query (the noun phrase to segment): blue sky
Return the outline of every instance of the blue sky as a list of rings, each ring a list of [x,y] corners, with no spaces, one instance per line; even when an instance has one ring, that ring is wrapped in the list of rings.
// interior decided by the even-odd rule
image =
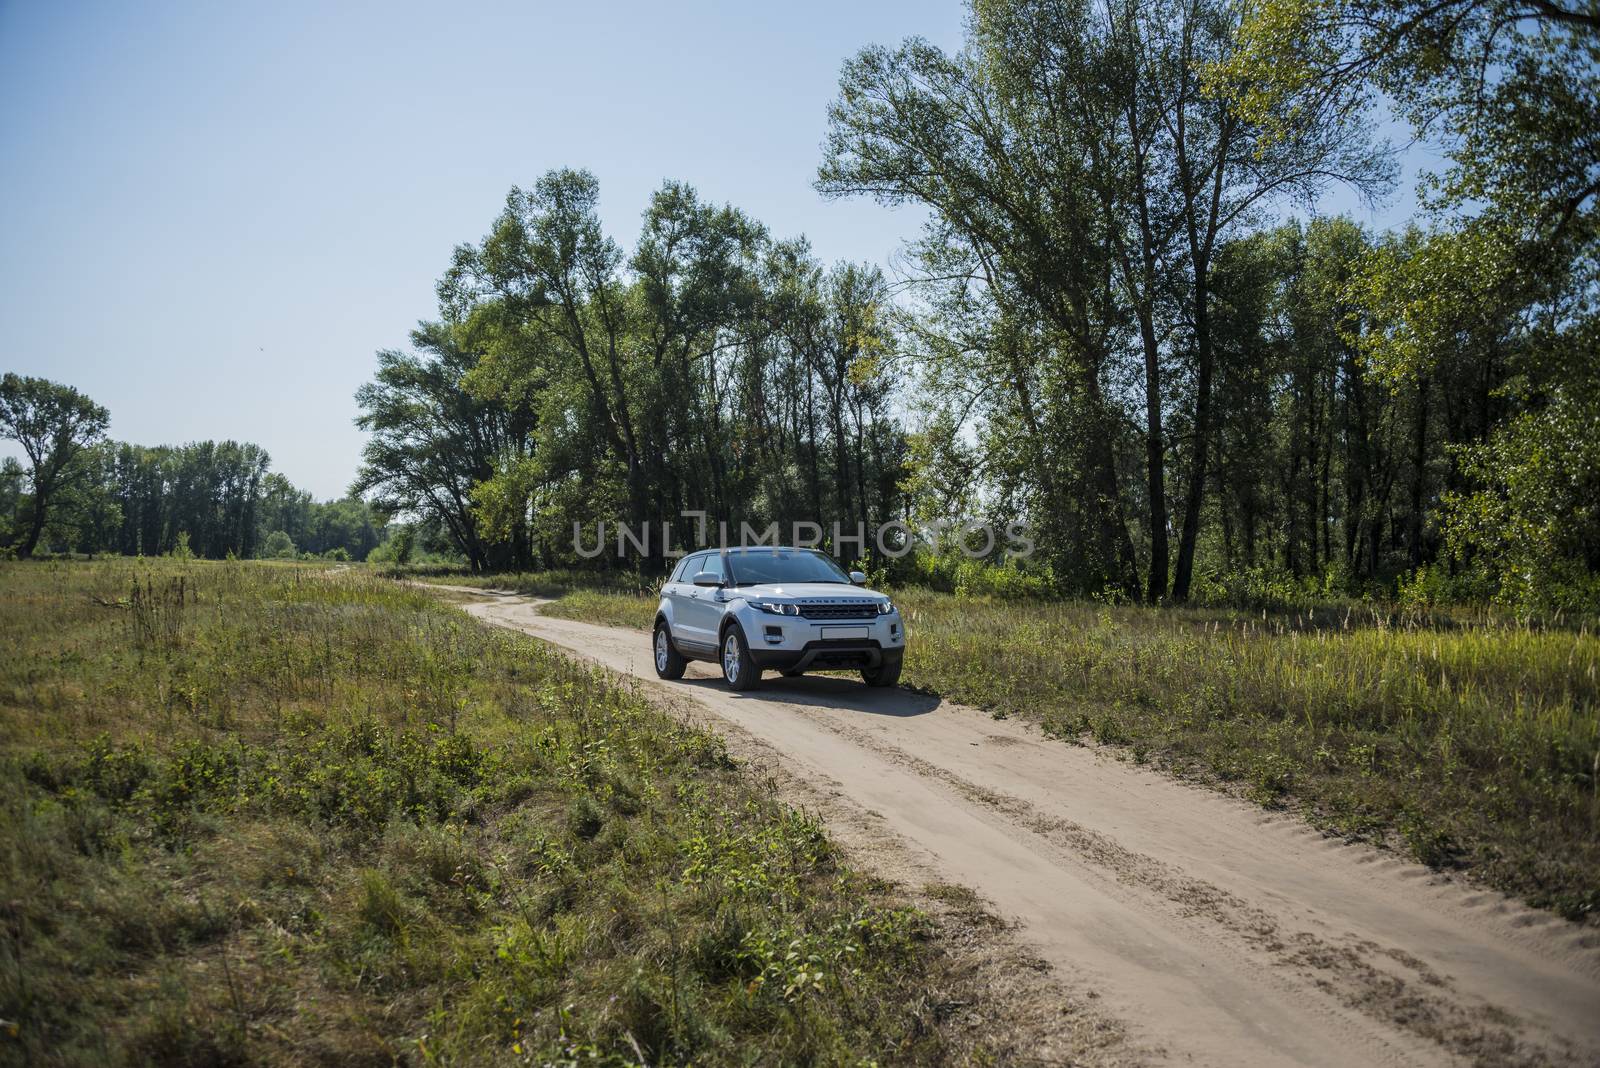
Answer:
[[[552,166],[586,166],[601,179],[603,217],[614,238],[630,245],[648,194],[668,176],[748,211],[778,235],[807,234],[821,258],[885,261],[920,225],[918,212],[822,200],[810,187],[840,62],[862,45],[920,35],[947,49],[960,45],[962,6],[953,0],[919,2],[483,4],[25,4],[0,0],[0,368],[72,383],[110,409],[114,437],[151,444],[229,437],[266,446],[277,469],[321,497],[342,495],[360,460],[352,392],[370,375],[375,349],[403,346],[413,323],[434,313],[433,285],[455,244],[482,236],[512,184],[528,184]],[[1375,221],[1404,217],[1405,196]]]

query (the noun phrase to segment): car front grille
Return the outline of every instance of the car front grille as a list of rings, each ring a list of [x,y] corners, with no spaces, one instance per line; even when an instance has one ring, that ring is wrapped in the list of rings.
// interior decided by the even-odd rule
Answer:
[[[816,655],[809,666],[814,669],[846,669],[872,666],[872,656],[868,651],[862,650],[828,651],[824,650]]]
[[[801,603],[800,608],[800,615],[807,619],[820,620],[863,620],[876,618],[877,608],[875,602],[861,602],[829,603]]]

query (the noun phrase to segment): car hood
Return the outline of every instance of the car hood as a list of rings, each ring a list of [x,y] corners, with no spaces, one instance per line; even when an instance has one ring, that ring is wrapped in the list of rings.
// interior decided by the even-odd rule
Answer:
[[[885,595],[859,587],[837,583],[775,583],[736,587],[728,591],[730,596],[736,596],[753,601],[772,600],[789,601],[874,602],[887,600]]]

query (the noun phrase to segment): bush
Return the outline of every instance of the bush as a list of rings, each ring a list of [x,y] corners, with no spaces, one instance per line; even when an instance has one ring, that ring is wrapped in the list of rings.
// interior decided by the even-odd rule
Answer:
[[[298,550],[295,544],[288,534],[281,530],[276,530],[269,533],[262,543],[261,556],[268,559],[295,559],[298,555]]]
[[[1050,596],[1054,591],[1053,576],[1048,568],[1031,568],[1026,561],[1009,558],[1000,563],[985,559],[973,559],[956,550],[936,554],[920,549],[897,561],[892,561],[871,577],[877,583],[881,578],[898,585],[919,586],[964,597],[1039,598]]]

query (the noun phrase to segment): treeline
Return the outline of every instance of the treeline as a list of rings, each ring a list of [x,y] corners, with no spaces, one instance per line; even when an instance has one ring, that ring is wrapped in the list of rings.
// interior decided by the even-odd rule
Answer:
[[[1471,2],[1155,0],[976,0],[964,48],[949,55],[919,40],[864,50],[845,65],[818,179],[823,193],[925,205],[935,218],[911,250],[916,360],[932,476],[951,494],[1035,520],[1057,584],[1068,590],[1181,601],[1217,578],[1251,568],[1330,588],[1487,597],[1527,606],[1600,605],[1600,286],[1600,101],[1594,76],[1600,21],[1591,8]],[[1423,215],[1402,233],[1370,234],[1342,218],[1279,226],[1272,215],[1341,185],[1372,196],[1392,189],[1393,154],[1370,135],[1381,108],[1391,108],[1444,156],[1444,167],[1422,182]]]
[[[413,352],[382,352],[378,376],[358,396],[371,437],[358,483],[386,509],[420,515],[479,568],[573,565],[572,525],[674,521],[687,509],[751,525],[979,519],[1031,523],[1039,553],[1012,567],[1061,592],[1180,602],[1248,577],[1332,592],[1501,600],[1528,607],[1600,604],[1600,324],[1595,314],[1600,145],[1593,59],[1600,19],[1555,3],[1517,11],[1467,0],[1441,8],[1391,0],[1260,0],[1247,8],[1225,0],[974,0],[965,47],[949,55],[920,40],[863,50],[844,66],[817,188],[931,209],[900,294],[873,267],[821,267],[801,241],[776,241],[754,220],[670,182],[652,199],[630,252],[602,234],[592,175],[554,170],[528,191],[515,188],[486,238],[459,249],[439,286],[440,316],[413,334]],[[1401,233],[1371,233],[1346,218],[1281,219],[1339,185],[1376,198],[1393,190],[1395,156],[1371,131],[1384,107],[1413,124],[1446,161],[1422,186],[1423,215]],[[874,563],[931,574],[927,558]]]
[[[512,195],[486,238],[460,248],[439,286],[440,317],[413,334],[414,353],[383,352],[377,379],[358,394],[371,440],[358,484],[387,508],[422,515],[480,569],[573,564],[572,525],[674,521],[687,509],[738,525],[960,520],[1031,523],[1040,553],[1020,566],[1060,591],[1180,602],[1245,573],[1323,589],[1593,606],[1600,597],[1600,333],[1594,313],[1600,122],[1592,81],[1595,17],[1549,4],[1506,22],[1497,4],[1464,2],[1439,9],[1378,0],[1238,5],[1227,0],[975,0],[965,47],[949,55],[920,40],[864,50],[844,66],[817,188],[931,209],[902,299],[872,267],[818,265],[801,242],[773,240],[756,221],[668,182],[648,205],[640,238],[627,253],[601,232],[592,175],[558,170]],[[1381,101],[1430,137],[1447,164],[1426,181],[1418,226],[1376,235],[1342,217],[1281,224],[1282,210],[1341,185],[1373,198],[1393,189],[1394,154],[1370,132]]]
[[[886,281],[875,267],[820,265],[803,240],[776,240],[758,223],[732,207],[705,204],[686,186],[668,182],[649,201],[635,246],[626,252],[602,232],[596,209],[599,187],[591,174],[567,170],[548,173],[530,190],[514,189],[484,240],[458,248],[439,287],[440,316],[412,334],[413,352],[380,352],[377,378],[358,393],[362,426],[372,434],[356,486],[386,510],[412,513],[448,535],[475,569],[547,567],[577,563],[573,526],[581,525],[591,546],[598,525],[672,523],[677,545],[695,538],[695,522],[680,515],[695,510],[733,524],[812,522],[846,529],[902,513],[908,441],[891,410],[898,346]],[[658,568],[665,559],[657,525],[647,552],[627,565]]]
[[[46,380],[7,374],[0,386],[0,433],[21,443],[30,462],[26,467],[11,457],[0,463],[0,550],[26,557],[37,551],[145,555],[191,554],[208,558],[294,557],[308,555],[364,560],[386,540],[387,518],[359,499],[319,502],[270,469],[270,456],[258,445],[228,441],[149,447],[104,440],[107,411],[75,390]]]

